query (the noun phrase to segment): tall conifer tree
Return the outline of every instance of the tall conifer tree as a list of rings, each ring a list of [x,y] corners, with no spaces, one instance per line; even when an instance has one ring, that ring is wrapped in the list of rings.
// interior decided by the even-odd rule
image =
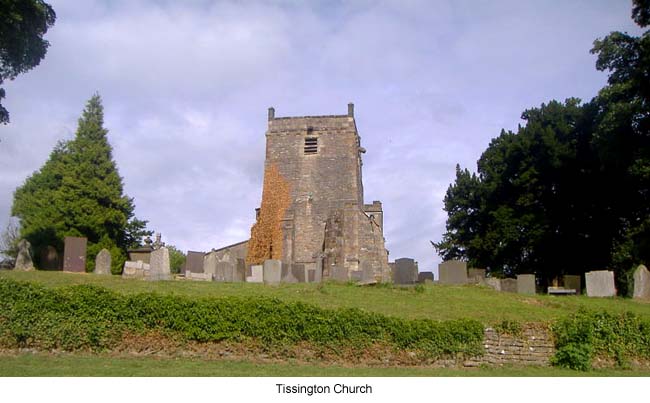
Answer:
[[[126,249],[145,234],[146,222],[134,218],[134,201],[124,194],[122,181],[112,156],[112,148],[108,142],[107,131],[103,126],[103,108],[100,95],[94,95],[87,103],[80,119],[74,140],[58,143],[43,167],[32,175],[15,192],[12,213],[20,219],[21,235],[29,240],[36,250],[51,245],[62,251],[64,236],[84,236],[88,238],[88,269],[92,268],[94,258],[101,248],[109,249],[113,257],[113,271],[118,273],[124,261]]]

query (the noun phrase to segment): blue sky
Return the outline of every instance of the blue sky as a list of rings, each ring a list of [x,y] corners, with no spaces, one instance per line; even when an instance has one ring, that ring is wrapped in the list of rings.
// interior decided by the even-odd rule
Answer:
[[[46,37],[52,43],[46,57],[37,68],[4,85],[8,96],[2,103],[11,113],[11,124],[0,127],[0,228],[6,228],[14,189],[45,162],[57,141],[73,138],[78,117],[93,92],[100,92],[105,106],[105,123],[127,194],[135,199],[137,217],[148,220],[150,229],[163,233],[163,240],[184,250],[208,250],[247,239],[261,198],[267,108],[274,105],[277,116],[346,114],[348,102],[355,102],[355,116],[365,153],[363,170],[365,201],[383,201],[386,244],[392,258],[411,257],[419,261],[421,270],[436,270],[440,261],[428,241],[442,238],[446,216],[442,200],[454,176],[456,163],[475,171],[477,159],[501,129],[516,130],[522,111],[553,99],[576,97],[589,101],[605,83],[606,75],[595,70],[595,56],[589,53],[593,40],[616,30],[639,34],[630,17],[632,2],[624,1],[308,1],[51,1],[58,19]]]

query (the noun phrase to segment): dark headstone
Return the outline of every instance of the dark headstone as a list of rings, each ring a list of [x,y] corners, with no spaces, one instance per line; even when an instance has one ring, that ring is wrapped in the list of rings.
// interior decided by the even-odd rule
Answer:
[[[235,271],[234,282],[244,282],[246,278],[246,269],[245,260],[241,258],[238,258],[237,261]]]
[[[308,282],[314,282],[316,277],[315,269],[309,269],[307,274]]]
[[[434,282],[434,277],[433,272],[420,272],[418,275],[418,283]]]
[[[302,283],[306,282],[305,279],[305,268],[303,264],[292,264],[291,269],[293,276],[294,277],[295,277],[298,282]]]
[[[86,254],[87,238],[83,237],[65,237],[64,242],[64,259],[63,270],[70,272],[85,272],[86,266]]]
[[[395,260],[395,267],[393,273],[393,279],[394,283],[399,284],[413,284],[417,282],[418,276],[418,270],[414,260],[410,258],[401,258]]]
[[[201,252],[193,251],[188,251],[185,264],[185,270],[194,273],[204,273],[204,259],[205,253]]]
[[[333,280],[338,281],[345,282],[349,281],[348,272],[347,268],[337,266],[333,266],[331,269],[332,277]],[[309,281],[312,282],[311,278]]]
[[[41,250],[40,257],[40,267],[45,270],[57,270],[61,268],[60,259],[58,253],[54,247],[49,244],[47,247]]]

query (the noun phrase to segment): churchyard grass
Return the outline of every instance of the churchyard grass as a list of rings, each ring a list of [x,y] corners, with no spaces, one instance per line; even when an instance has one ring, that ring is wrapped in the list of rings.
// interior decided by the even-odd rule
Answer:
[[[101,276],[86,274],[40,271],[29,272],[0,271],[0,277],[37,283],[47,287],[59,287],[77,284],[95,284],[117,292],[128,294],[148,292],[192,297],[249,296],[273,297],[289,302],[303,302],[326,308],[353,307],[390,316],[412,319],[427,318],[437,320],[462,319],[475,319],[489,326],[508,321],[527,323],[549,322],[576,312],[581,308],[592,310],[604,310],[611,313],[631,312],[646,318],[650,316],[650,303],[622,298],[588,298],[584,296],[552,296],[540,295],[532,296],[498,292],[486,287],[470,285],[454,286],[431,284],[413,287],[403,287],[388,285],[361,287],[350,284],[325,283],[321,284],[283,284],[270,286],[261,284],[178,281],[165,281],[151,282],[129,279],[123,279],[118,276]]]
[[[650,369],[598,369],[585,372],[553,367],[484,367],[468,369],[430,368],[416,367],[390,367],[386,368],[366,367],[321,366],[290,363],[262,363],[247,361],[221,360],[206,360],[183,358],[133,357],[102,354],[67,353],[63,354],[35,353],[6,354],[0,353],[0,377],[21,376],[174,376],[219,376],[247,377],[254,376],[263,377],[267,376],[282,377],[307,376],[391,377],[472,376],[490,377],[495,376],[529,376],[538,377],[561,376],[650,376]]]

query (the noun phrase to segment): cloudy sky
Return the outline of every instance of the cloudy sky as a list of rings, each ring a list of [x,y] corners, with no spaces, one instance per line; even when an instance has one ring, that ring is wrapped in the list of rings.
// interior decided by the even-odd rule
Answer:
[[[56,25],[46,35],[52,46],[39,66],[5,85],[7,96],[3,103],[11,115],[11,124],[0,127],[0,228],[7,227],[14,189],[45,162],[57,141],[73,138],[79,116],[88,98],[98,91],[104,100],[105,123],[127,194],[135,199],[137,217],[148,220],[150,229],[163,233],[163,240],[184,250],[208,250],[246,239],[261,199],[267,108],[274,105],[277,116],[346,114],[348,102],[355,102],[355,119],[365,148],[363,177],[366,201],[382,200],[385,214],[385,236],[391,259],[408,256],[420,261],[420,270],[437,269],[438,258],[428,241],[442,238],[446,217],[441,200],[454,177],[456,163],[475,171],[477,158],[502,128],[516,130],[522,110],[552,100],[575,96],[589,101],[606,82],[606,75],[595,70],[595,57],[589,53],[593,40],[615,30],[640,33],[630,18],[631,2],[617,0],[477,1],[200,1],[49,1],[57,13]]]

